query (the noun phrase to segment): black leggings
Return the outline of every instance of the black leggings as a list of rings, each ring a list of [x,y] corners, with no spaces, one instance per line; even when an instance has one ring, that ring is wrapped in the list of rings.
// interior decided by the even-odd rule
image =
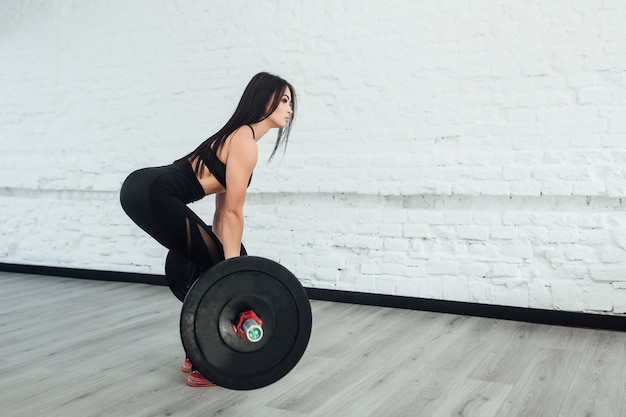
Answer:
[[[212,266],[224,259],[223,247],[216,235],[212,232],[212,228],[199,218],[186,204],[204,197],[204,192],[189,163],[177,163],[166,166],[141,169],[130,174],[123,184],[120,193],[120,199],[123,209],[136,224],[164,246],[197,264],[204,269]]]

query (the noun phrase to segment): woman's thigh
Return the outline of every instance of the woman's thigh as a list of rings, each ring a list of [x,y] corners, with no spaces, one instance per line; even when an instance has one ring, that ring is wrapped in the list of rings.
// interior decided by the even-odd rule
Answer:
[[[161,173],[159,168],[149,168],[133,172],[123,184],[120,194],[121,204],[125,211],[134,222],[161,244],[200,265],[204,267],[209,267],[224,259],[222,245],[209,226],[181,200],[171,193],[161,184],[159,177]]]

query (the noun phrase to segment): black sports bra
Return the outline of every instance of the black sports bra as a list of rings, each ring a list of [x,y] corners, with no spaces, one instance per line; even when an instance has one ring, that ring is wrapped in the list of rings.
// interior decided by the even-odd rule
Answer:
[[[217,156],[217,155],[213,149],[213,158],[210,158],[208,161],[203,159],[202,160],[212,174],[225,189],[226,187],[226,166]],[[256,139],[254,130],[251,125],[247,125],[252,130],[253,139]],[[252,173],[248,183],[248,188],[252,178]]]

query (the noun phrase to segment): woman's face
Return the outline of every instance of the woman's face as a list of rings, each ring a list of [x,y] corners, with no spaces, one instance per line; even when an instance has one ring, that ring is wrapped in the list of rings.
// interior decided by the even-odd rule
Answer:
[[[286,87],[279,102],[279,105],[269,117],[269,118],[277,128],[284,128],[289,121],[293,112],[292,107],[291,98],[292,100],[290,88]]]

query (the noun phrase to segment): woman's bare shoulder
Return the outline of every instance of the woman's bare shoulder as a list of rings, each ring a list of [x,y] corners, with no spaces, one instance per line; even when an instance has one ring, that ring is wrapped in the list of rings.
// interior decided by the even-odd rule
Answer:
[[[237,160],[238,163],[243,163],[247,165],[256,165],[258,154],[258,148],[257,143],[254,139],[252,132],[247,126],[242,126],[235,131],[230,139],[228,160]]]

